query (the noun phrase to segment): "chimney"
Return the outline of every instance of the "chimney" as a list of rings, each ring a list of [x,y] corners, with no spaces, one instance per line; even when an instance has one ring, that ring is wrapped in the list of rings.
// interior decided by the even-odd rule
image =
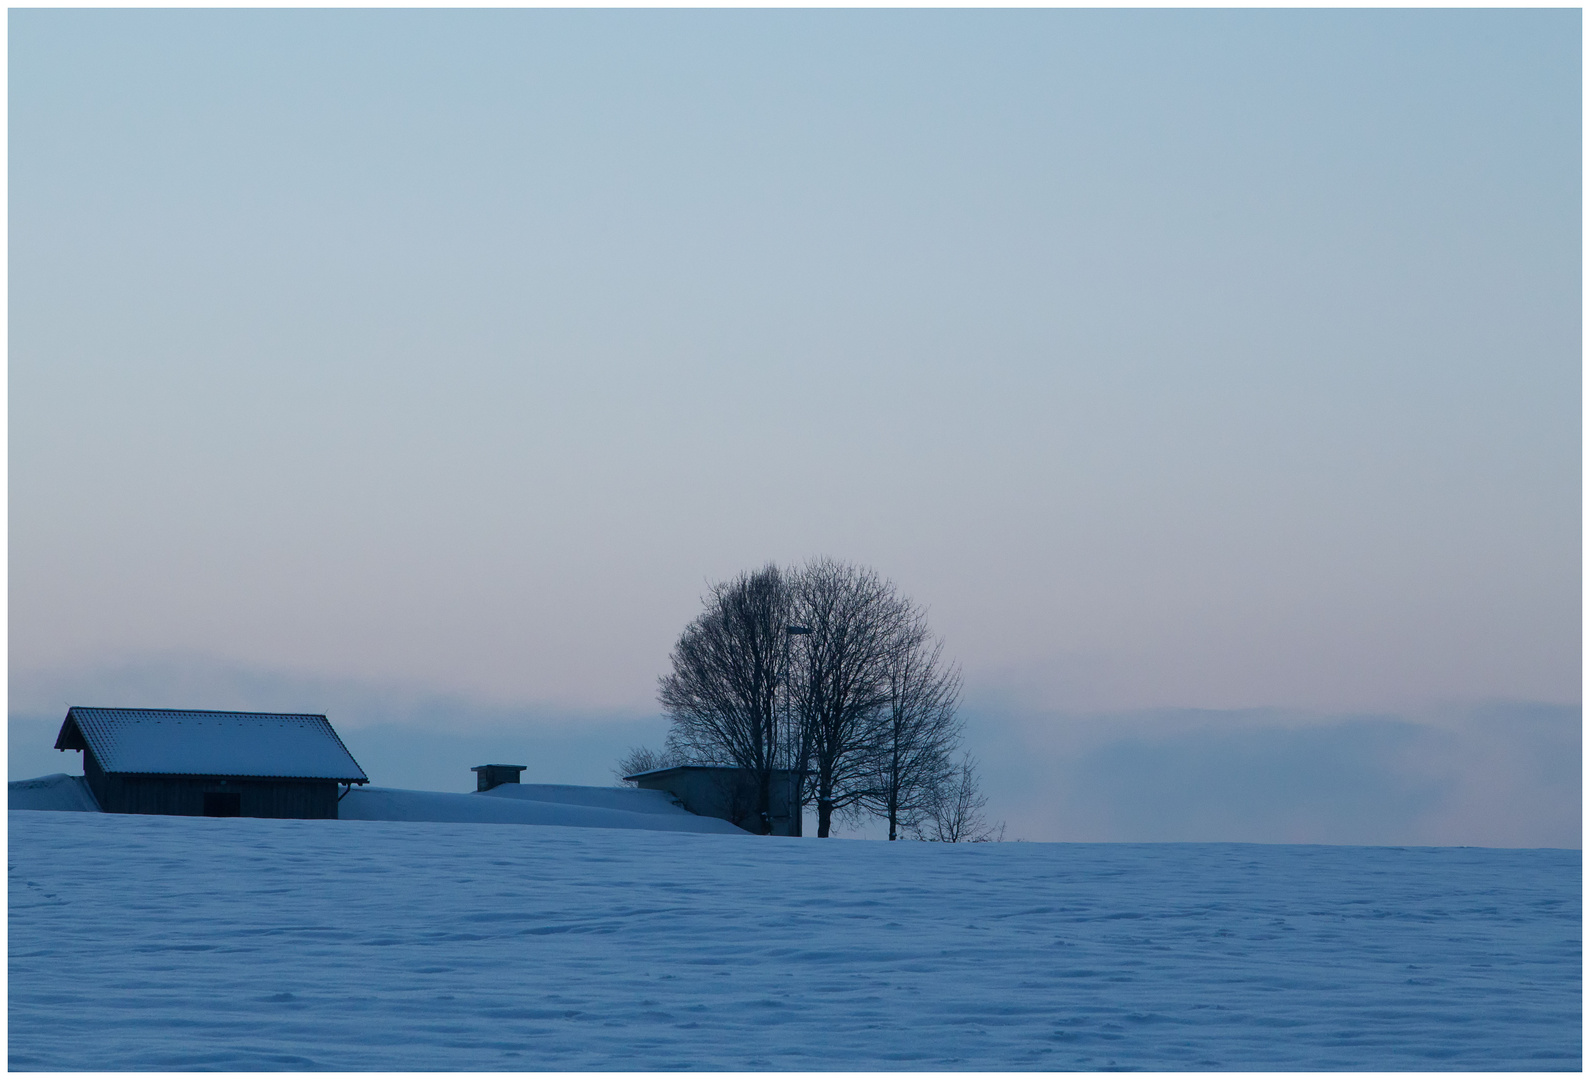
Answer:
[[[489,764],[474,767],[470,770],[477,774],[477,791],[486,791],[505,783],[519,784],[521,774],[527,766],[500,764]]]

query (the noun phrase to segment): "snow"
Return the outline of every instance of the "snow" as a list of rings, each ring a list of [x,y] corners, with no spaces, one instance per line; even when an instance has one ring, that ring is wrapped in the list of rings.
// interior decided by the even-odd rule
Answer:
[[[1219,845],[919,844],[403,821],[294,821],[20,812],[10,814],[9,1063],[14,1070],[411,1070],[882,1069],[1573,1070],[1581,1066],[1580,855],[1577,851]],[[520,794],[459,796],[482,804],[555,805]]]
[[[27,780],[10,782],[8,786],[8,805],[11,810],[32,810],[98,812],[99,806],[84,777],[58,773]]]
[[[543,784],[503,784],[481,794],[493,797],[608,808],[635,812],[671,814],[686,813],[676,799],[667,792],[629,787],[607,787]]]
[[[323,715],[242,713],[173,710],[110,709],[72,707],[67,721],[76,723],[105,772],[129,773],[311,778],[361,781],[367,779]]]
[[[609,788],[537,784],[505,784],[489,791],[464,794],[364,787],[348,791],[338,804],[339,819],[348,820],[420,821],[613,828],[729,834],[743,834],[731,822],[690,814],[665,792],[625,788]],[[97,803],[82,776],[54,775],[9,783],[9,807],[13,810],[99,811]]]
[[[482,793],[461,794],[382,788],[358,788],[347,793],[339,805],[339,819],[348,820],[512,824],[744,834],[737,826],[716,818],[697,816],[673,804],[664,792],[557,785],[503,785]]]

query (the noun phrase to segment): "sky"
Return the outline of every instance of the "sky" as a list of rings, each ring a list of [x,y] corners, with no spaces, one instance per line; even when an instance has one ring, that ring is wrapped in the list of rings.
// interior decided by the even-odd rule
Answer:
[[[1578,11],[17,11],[9,14],[9,643],[12,776],[35,775],[35,743],[68,703],[331,710],[408,784],[442,784],[433,747],[523,746],[557,776],[607,783],[606,759],[633,739],[661,742],[655,683],[708,584],[755,566],[825,554],[875,567],[923,606],[965,675],[968,737],[999,809],[1037,839],[1166,839],[1195,819],[1213,840],[1271,836],[1277,808],[1316,790],[1298,834],[1333,842],[1578,843],[1581,655],[1581,61]],[[1538,762],[1572,744],[1574,771],[1495,792],[1498,745]],[[1192,802],[1278,767],[1300,783],[1217,803],[1199,819]],[[1407,825],[1362,841],[1368,806]],[[1128,792],[1193,786],[1156,810]],[[1119,778],[1085,798],[1081,775]]]

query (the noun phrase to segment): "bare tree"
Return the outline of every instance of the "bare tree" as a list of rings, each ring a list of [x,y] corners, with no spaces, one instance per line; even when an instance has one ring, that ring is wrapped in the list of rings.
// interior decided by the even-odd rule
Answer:
[[[659,700],[672,722],[664,755],[634,748],[621,764],[626,773],[684,763],[735,766],[753,773],[760,801],[756,809],[765,827],[771,829],[775,772],[790,769],[799,809],[816,802],[819,837],[830,837],[835,816],[856,817],[873,812],[888,820],[891,841],[939,804],[955,770],[950,760],[960,732],[955,713],[960,687],[959,672],[942,662],[942,646],[930,638],[925,616],[873,570],[823,557],[788,572],[771,565],[712,587],[701,614],[682,633],[671,655],[672,671],[660,680]]]
[[[954,768],[951,759],[962,728],[955,715],[960,691],[960,671],[942,662],[942,643],[931,638],[924,613],[914,609],[899,624],[885,659],[886,705],[870,757],[870,778],[861,806],[888,821],[888,839],[894,842],[905,828],[914,827],[934,805],[935,795],[949,785]]]
[[[782,571],[773,564],[711,587],[704,610],[685,630],[671,652],[672,672],[659,680],[659,700],[672,722],[666,751],[679,761],[738,766],[754,774],[759,799],[757,810],[765,831],[771,830],[773,776],[790,741],[780,729],[776,698],[787,654],[789,591]]]
[[[980,792],[976,775],[976,762],[970,755],[963,753],[960,763],[931,794],[926,813],[913,831],[919,839],[941,842],[983,842],[1003,840],[1004,825],[993,826],[983,817],[988,798]]]
[[[627,753],[620,759],[613,773],[621,783],[630,786],[636,786],[628,777],[638,774],[672,767],[685,763],[666,750],[659,752],[646,747],[631,747]]]
[[[801,567],[793,577],[793,615],[804,631],[790,673],[790,699],[796,721],[796,760],[803,773],[801,802],[816,801],[818,837],[829,837],[834,814],[857,806],[869,790],[871,758],[878,741],[878,729],[888,698],[888,649],[910,612],[891,585],[874,571],[820,557]]]

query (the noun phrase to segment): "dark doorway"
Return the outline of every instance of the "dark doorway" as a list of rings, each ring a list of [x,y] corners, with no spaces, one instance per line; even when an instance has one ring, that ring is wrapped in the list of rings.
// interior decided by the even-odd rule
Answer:
[[[215,817],[232,817],[241,816],[241,793],[224,793],[204,793],[203,815]]]

